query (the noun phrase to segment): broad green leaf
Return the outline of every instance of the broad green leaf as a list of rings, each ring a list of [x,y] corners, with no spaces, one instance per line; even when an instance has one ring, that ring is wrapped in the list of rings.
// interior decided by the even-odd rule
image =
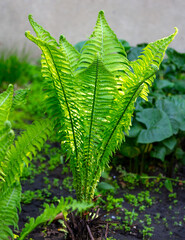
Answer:
[[[103,171],[101,175],[102,178],[107,179],[109,178],[109,176],[108,172]]]
[[[177,148],[175,152],[175,157],[179,160],[183,159],[185,157],[185,153],[181,148]]]
[[[162,110],[167,114],[169,118],[173,129],[173,133],[175,134],[177,133],[179,129],[183,131],[185,131],[185,99],[184,99],[180,96],[173,96],[165,99],[157,100],[156,103],[157,108]]]
[[[170,89],[174,87],[174,83],[170,81],[164,79],[160,80],[159,79],[155,81],[156,88],[159,89],[170,88]]]
[[[142,111],[136,114],[136,119],[140,122],[146,125],[146,129],[141,130],[137,139],[138,143],[149,143],[158,142],[170,137],[173,134],[171,124],[169,119],[165,112],[161,111],[163,110],[155,109],[143,109]]]
[[[185,68],[185,53],[180,53],[175,50],[176,49],[168,48],[166,52],[167,55],[170,60],[179,68],[184,70]]]
[[[184,94],[185,92],[185,79],[181,80],[177,79],[174,83],[174,88],[179,92]]]
[[[102,190],[115,190],[114,186],[113,186],[110,184],[105,182],[101,182],[98,184],[98,188]]]
[[[166,154],[166,148],[163,146],[155,146],[153,150],[152,150],[150,154],[151,156],[151,157],[159,159],[163,162],[164,162]]]
[[[81,41],[75,44],[74,46],[76,50],[80,53],[82,48],[84,47],[82,46],[86,43],[86,39],[85,41]]]
[[[122,144],[120,149],[120,153],[124,156],[130,158],[134,158],[138,156],[139,156],[139,155],[141,152],[139,148],[135,146],[131,145],[126,142]]]
[[[173,136],[169,138],[164,140],[164,141],[161,142],[168,148],[168,149],[173,150],[175,147],[177,143],[177,139]]]
[[[171,192],[173,192],[173,188],[171,180],[167,179],[166,179],[164,183],[164,184],[168,191],[169,190]]]
[[[130,45],[126,40],[120,39],[119,40],[127,53],[128,49],[129,51],[131,47]]]
[[[137,137],[140,132],[144,127],[141,125],[143,124],[141,124],[134,118],[131,129],[130,130],[128,136],[129,138],[133,138]]]

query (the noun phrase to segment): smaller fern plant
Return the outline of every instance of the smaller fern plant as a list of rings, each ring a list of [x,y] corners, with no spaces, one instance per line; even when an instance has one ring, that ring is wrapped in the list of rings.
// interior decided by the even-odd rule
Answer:
[[[11,129],[11,123],[7,120],[12,106],[13,92],[13,86],[9,85],[8,89],[4,92],[0,94],[0,207],[0,240],[14,239],[12,231],[10,227],[18,228],[18,215],[17,210],[21,210],[20,202],[21,198],[21,188],[20,179],[24,167],[29,164],[29,163],[38,150],[40,150],[46,140],[52,131],[53,127],[52,122],[47,119],[41,120],[33,123],[32,125],[28,126],[26,131],[14,141],[14,133]],[[16,99],[16,96],[13,98]],[[18,98],[20,99],[20,95]]]
[[[77,200],[82,201],[91,202],[94,196],[94,193],[102,172],[109,161],[110,157],[116,150],[124,139],[124,134],[129,132],[135,102],[138,97],[140,97],[147,101],[147,96],[157,71],[164,56],[165,51],[177,33],[177,28],[174,33],[167,37],[148,44],[136,61],[128,61],[125,50],[108,24],[105,18],[103,11],[99,11],[98,17],[94,31],[84,45],[80,53],[69,43],[62,34],[58,42],[42,27],[34,21],[31,15],[29,15],[29,21],[35,32],[37,37],[32,36],[28,30],[26,33],[26,37],[37,45],[42,51],[42,75],[44,79],[42,86],[44,91],[46,104],[50,118],[54,120],[56,131],[67,156],[70,160],[70,165],[73,176],[73,182],[76,190]]]

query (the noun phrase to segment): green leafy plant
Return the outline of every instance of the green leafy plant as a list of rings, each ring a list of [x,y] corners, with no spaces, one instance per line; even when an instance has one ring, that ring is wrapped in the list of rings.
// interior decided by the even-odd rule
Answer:
[[[21,190],[20,178],[24,167],[29,164],[36,152],[41,149],[42,145],[49,135],[52,129],[52,123],[48,119],[36,122],[29,126],[26,131],[13,142],[14,138],[14,133],[11,129],[11,123],[7,120],[12,106],[13,92],[13,86],[9,85],[8,89],[0,95],[0,207],[1,205],[0,212],[0,239],[7,240],[10,236],[13,240],[13,233],[10,226],[18,227],[18,218],[17,209],[20,210]]]
[[[27,31],[25,36],[38,45],[42,52],[42,74],[45,79],[43,87],[50,117],[55,121],[55,126],[58,133],[58,137],[67,155],[70,160],[70,164],[73,175],[73,182],[78,200],[90,202],[94,196],[94,192],[102,172],[109,161],[110,157],[120,145],[124,138],[123,129],[124,133],[128,133],[134,108],[134,103],[139,96],[147,101],[148,88],[154,80],[156,71],[158,70],[166,49],[177,33],[177,28],[174,34],[162,39],[147,45],[139,57],[136,61],[128,61],[124,48],[117,38],[105,19],[103,11],[100,11],[94,31],[83,47],[80,53],[69,43],[64,36],[60,37],[59,43],[45,30],[33,20],[32,15],[29,16],[29,20],[37,36],[36,38]]]
[[[17,239],[22,240],[24,240],[27,235],[32,231],[39,225],[47,222],[47,220],[49,224],[50,223],[53,221],[57,214],[59,214],[61,210],[66,218],[67,212],[67,211],[70,207],[71,202],[70,200],[66,201],[65,202],[63,197],[62,196],[56,208],[53,204],[50,205],[46,204],[45,208],[43,213],[35,219],[34,218],[30,218],[29,222],[25,224],[25,226],[22,231],[20,237]]]

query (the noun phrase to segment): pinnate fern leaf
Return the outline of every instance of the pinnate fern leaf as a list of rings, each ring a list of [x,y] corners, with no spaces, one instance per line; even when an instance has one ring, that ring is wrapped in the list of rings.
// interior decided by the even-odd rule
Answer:
[[[1,240],[5,240],[9,239],[10,236],[12,240],[13,239],[14,239],[12,230],[8,227],[10,226],[14,226],[14,228],[18,228],[18,217],[17,210],[18,208],[20,212],[21,189],[21,187],[19,183],[14,183],[10,188],[6,189],[7,190],[2,193],[1,191],[0,202],[0,207],[1,205],[0,212],[0,238]]]
[[[35,32],[38,38],[39,38],[43,41],[49,43],[50,45],[54,45],[54,46],[58,47],[59,45],[56,40],[52,37],[48,31],[47,31],[41,26],[33,20],[32,15],[30,15],[28,16],[29,20],[29,21]]]
[[[78,147],[81,141],[81,132],[78,130],[81,128],[79,116],[79,109],[77,106],[75,101],[76,97],[75,84],[76,84],[74,75],[71,69],[71,63],[69,59],[69,55],[66,55],[66,48],[62,47],[59,49],[52,45],[46,43],[39,39],[34,37],[28,32],[26,32],[26,36],[32,41],[40,47],[43,53],[42,66],[42,76],[46,79],[47,91],[46,91],[48,99],[47,100],[49,108],[52,112],[52,116],[56,117],[56,123],[57,127],[60,127],[60,133],[63,138],[64,145],[66,151],[73,161],[73,167],[75,168],[75,172],[80,172],[81,167],[81,163],[79,161],[78,151]],[[80,189],[81,176],[78,173],[78,185]],[[51,96],[48,95],[51,91]],[[52,79],[52,81],[49,80]]]
[[[95,58],[91,65],[82,72],[77,75],[77,80],[79,89],[78,91],[80,94],[77,93],[77,98],[80,106],[83,113],[83,131],[82,144],[80,147],[80,156],[81,160],[86,167],[84,172],[84,168],[81,169],[81,173],[85,192],[83,195],[85,197],[88,192],[88,181],[90,180],[91,176],[92,167],[96,164],[97,160],[97,156],[99,152],[100,147],[103,140],[103,136],[106,128],[109,124],[109,114],[112,109],[113,102],[116,96],[117,90],[117,85],[114,77],[105,67],[99,56],[95,56]],[[73,163],[71,160],[71,169],[75,171],[73,168]]]
[[[4,92],[0,94],[0,129],[3,128],[4,128],[4,122],[8,120],[9,113],[12,105],[13,89],[13,85],[9,85],[8,89]]]
[[[41,150],[41,148],[48,137],[50,135],[53,128],[53,125],[51,121],[47,119],[39,121],[37,121],[33,124],[27,127],[27,130],[20,136],[18,138],[14,145],[11,145],[10,149],[6,153],[4,161],[2,165],[2,170],[5,176],[4,177],[5,181],[1,181],[0,184],[0,191],[3,192],[13,184],[14,182],[19,181],[20,177],[22,174],[23,168],[24,166],[29,164],[29,163],[36,154],[38,150]]]
[[[5,157],[5,155],[8,149],[13,142],[14,138],[14,133],[11,129],[11,123],[8,121],[7,120],[4,124],[4,128],[0,131],[0,179],[4,181],[5,172],[4,174],[3,170],[3,166]]]
[[[21,191],[20,179],[22,172],[24,166],[28,164],[37,151],[40,150],[44,142],[50,134],[53,128],[52,122],[48,120],[44,120],[36,122],[28,127],[26,132],[25,132],[20,136],[18,138],[13,146],[14,134],[11,128],[11,123],[7,120],[12,106],[13,91],[13,87],[11,84],[6,91],[0,95],[0,207],[0,239],[5,240],[9,239],[13,239],[13,233],[10,227],[18,228],[18,218],[17,209],[21,210],[20,209]],[[18,101],[21,98],[17,98],[17,103]]]
[[[55,97],[57,98],[58,104],[60,108],[61,116],[64,116],[65,122],[60,126],[64,128],[64,132],[68,133],[65,141],[68,148],[72,148],[77,156],[78,155],[76,134],[78,126],[78,122],[74,117],[78,118],[78,110],[75,105],[73,101],[75,98],[74,77],[70,68],[70,64],[65,54],[66,53],[61,51],[55,47],[44,42],[38,38],[36,38],[26,31],[26,36],[32,41],[40,47],[43,52],[44,58],[42,62],[43,64],[43,77],[52,79],[53,88],[52,89],[55,93]],[[75,121],[77,124],[74,124]]]
[[[94,30],[89,39],[84,45],[82,49],[82,53],[80,58],[78,67],[83,69],[84,68],[88,67],[94,60],[94,56],[98,53],[99,53],[106,68],[112,73],[123,72],[123,71],[126,67],[127,69],[128,61],[126,57],[126,53],[124,48],[117,38],[114,32],[113,31],[109,26],[105,18],[104,13],[103,11],[100,11],[98,17]]]
[[[61,35],[60,38],[59,42],[60,44],[60,48],[62,52],[65,52],[66,56],[67,57],[70,64],[71,70],[74,71],[76,70],[79,58],[80,58],[80,54],[79,53],[75,48],[74,46],[69,43],[63,35]]]
[[[19,238],[17,239],[20,240],[24,240],[26,236],[38,226],[47,222],[49,224],[53,221],[57,214],[59,214],[61,211],[65,217],[66,213],[67,215],[67,211],[70,207],[71,200],[64,200],[64,199],[62,196],[59,203],[56,208],[52,203],[50,206],[47,203],[44,212],[39,216],[35,219],[34,218],[30,218],[29,223],[26,223],[24,228],[23,229]]]

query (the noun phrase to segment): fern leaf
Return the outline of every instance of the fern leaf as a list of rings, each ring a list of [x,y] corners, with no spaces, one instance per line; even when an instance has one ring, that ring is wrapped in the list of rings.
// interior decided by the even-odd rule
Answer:
[[[11,230],[9,226],[14,226],[14,228],[18,228],[18,218],[17,209],[21,210],[20,209],[21,191],[21,186],[19,183],[15,183],[3,193],[1,193],[0,200],[0,207],[1,205],[0,212],[0,238],[1,240],[5,240],[9,239],[10,236],[12,240],[13,239],[14,239],[12,230]]]
[[[100,59],[100,57],[96,56],[92,64],[84,71],[77,75],[77,79],[79,87],[79,96],[77,92],[77,97],[80,106],[83,113],[83,120],[85,128],[83,131],[83,146],[80,147],[83,151],[81,155],[84,162],[83,169],[78,173],[83,176],[86,193],[84,194],[85,198],[88,191],[88,183],[90,176],[90,172],[96,161],[98,152],[100,147],[103,140],[103,134],[106,128],[109,123],[108,119],[110,112],[112,109],[112,105],[117,93],[117,84],[115,79],[113,75],[106,69],[104,65]],[[82,171],[85,170],[85,172]]]
[[[83,45],[81,57],[79,63],[79,68],[85,68],[89,66],[94,60],[94,56],[98,53],[99,53],[101,57],[104,64],[109,71],[113,73],[118,73],[123,72],[126,67],[127,69],[128,62],[124,48],[117,38],[115,34],[109,26],[104,16],[104,12],[100,10],[98,17],[94,31],[87,42]]]
[[[79,57],[80,59],[80,55],[79,53],[75,48],[74,46],[69,43],[63,35],[61,35],[60,37],[59,44],[60,42],[60,47],[63,53],[63,51],[64,51],[67,57],[70,64],[71,70],[74,71],[76,70],[78,62]]]
[[[28,165],[28,164],[36,154],[37,151],[40,150],[48,136],[49,136],[53,128],[53,124],[50,120],[46,119],[47,120],[37,121],[33,124],[27,127],[27,129],[22,135],[18,137],[17,141],[15,142],[15,146],[11,144],[11,148],[8,151],[3,162],[3,164],[1,164],[2,170],[5,176],[4,177],[5,182],[0,182],[0,189],[2,192],[4,191],[12,185],[15,181],[19,179],[22,173],[23,168],[25,164]]]
[[[51,36],[49,32],[47,31],[41,26],[36,22],[33,19],[32,15],[28,15],[30,16],[28,17],[31,25],[33,28],[38,38],[42,40],[42,41],[47,43],[56,47],[59,47],[63,50],[61,51],[65,51],[66,55],[67,55],[69,60],[71,64],[72,69],[75,69],[75,67],[77,64],[77,60],[79,59],[79,55],[80,55],[76,49],[69,43],[63,35],[60,36],[60,41],[59,45],[56,40],[52,37]]]
[[[81,167],[81,163],[78,156],[78,147],[81,141],[81,131],[80,133],[81,123],[79,117],[79,108],[77,107],[76,96],[76,89],[75,87],[76,83],[75,78],[70,68],[70,63],[66,55],[65,51],[62,51],[56,48],[52,45],[50,45],[37,38],[33,36],[28,32],[26,32],[26,36],[40,47],[43,53],[44,58],[42,60],[42,74],[45,79],[52,79],[52,81],[47,82],[49,92],[53,91],[52,97],[49,97],[49,101],[51,101],[51,104],[49,103],[50,106],[57,102],[57,111],[58,109],[60,114],[57,115],[57,125],[60,126],[60,132],[62,132],[63,140],[65,144],[65,149],[68,150],[69,148],[68,154],[73,154],[69,156],[73,159],[73,167],[77,170],[74,172],[80,172]],[[77,181],[79,187],[81,184],[81,177]],[[56,112],[54,106],[53,112],[53,116],[55,116]],[[78,178],[81,175],[77,174]]]
[[[9,113],[12,105],[13,91],[13,85],[9,85],[7,90],[4,92],[0,94],[0,129],[4,128],[4,122],[8,120]]]
[[[59,46],[59,45],[56,40],[52,37],[48,31],[47,31],[41,26],[36,22],[33,19],[32,15],[29,15],[28,17],[29,21],[35,32],[38,38],[39,38],[45,42],[50,43],[48,44],[53,45],[57,47]]]
[[[139,95],[147,101],[148,88],[152,83],[155,77],[155,73],[161,62],[164,56],[165,51],[167,47],[173,39],[177,33],[177,31],[168,37],[149,45],[144,51],[141,57],[135,63],[131,63],[131,67],[130,71],[127,70],[123,79],[122,94],[120,90],[119,92],[120,96],[116,99],[115,105],[116,104],[115,108],[118,112],[112,111],[110,125],[105,132],[104,139],[104,145],[102,145],[102,149],[98,158],[98,163],[96,168],[92,175],[96,177],[91,184],[91,190],[88,192],[92,192],[92,189],[96,187],[97,181],[100,177],[101,172],[104,168],[109,158],[119,145],[124,138],[122,130],[124,128],[124,132],[128,134],[129,129],[131,124],[131,117],[133,113],[134,109],[134,103]],[[90,195],[89,199],[93,197]]]
[[[35,219],[34,218],[30,218],[29,223],[26,223],[24,228],[23,229],[19,238],[17,239],[20,240],[24,240],[26,236],[38,226],[44,223],[49,222],[48,224],[49,224],[53,221],[57,214],[61,212],[65,215],[65,213],[70,207],[70,202],[68,201],[64,201],[64,199],[65,198],[61,197],[60,201],[57,207],[56,208],[53,204],[50,206],[47,204],[45,209],[43,213]]]
[[[115,104],[114,109],[111,114],[110,124],[104,132],[104,134],[102,144],[99,151],[97,158],[96,166],[92,172],[91,170],[91,175],[92,175],[91,179],[89,193],[87,198],[89,202],[92,197],[93,197],[94,193],[93,189],[95,189],[99,180],[101,176],[101,173],[104,169],[109,160],[111,155],[115,152],[116,149],[118,149],[121,143],[124,138],[123,130],[123,128],[126,132],[130,126],[131,122],[131,117],[133,113],[134,109],[134,104],[141,91],[143,90],[143,86],[144,82],[137,84],[133,87],[133,86],[129,89],[125,93],[122,97],[120,95],[120,98],[115,100]]]
[[[8,121],[7,120],[4,124],[5,127],[0,131],[0,179],[4,181],[4,178],[5,174],[2,169],[2,167],[4,163],[4,161],[5,155],[8,149],[12,143],[14,138],[14,133],[11,129],[11,123]]]
[[[174,33],[167,37],[148,44],[144,49],[143,51],[136,61],[130,62],[130,66],[133,70],[131,71],[126,70],[126,72],[122,79],[123,81],[123,86],[125,89],[127,86],[126,82],[127,83],[131,82],[128,80],[132,79],[132,81],[143,81],[143,79],[147,79],[147,84],[151,85],[155,77],[155,72],[159,70],[159,67],[164,57],[165,52],[168,46],[172,41],[176,35],[178,31],[176,27],[175,29],[175,33]],[[144,91],[140,93],[142,94],[140,96],[145,100],[147,100],[147,95],[146,88],[144,88]],[[124,91],[123,87],[122,89]]]
[[[76,113],[78,110],[73,103],[72,100],[74,100],[75,95],[73,95],[73,85],[74,77],[73,77],[70,69],[69,62],[67,62],[65,54],[63,53],[53,46],[45,43],[39,39],[34,37],[28,32],[26,32],[26,36],[32,41],[40,47],[43,53],[45,60],[43,64],[43,77],[49,78],[50,76],[52,80],[54,88],[53,89],[60,105],[60,111],[62,116],[66,118],[65,124],[65,128],[69,135],[69,139],[65,139],[71,146],[71,148],[75,150],[76,156],[78,155],[77,150],[77,146],[75,134],[75,128],[73,116],[76,116]]]
[[[24,104],[26,104],[27,100],[26,98],[27,98],[28,93],[29,89],[20,89],[16,91],[15,92],[15,96],[14,94],[13,101],[11,111],[17,106]]]

